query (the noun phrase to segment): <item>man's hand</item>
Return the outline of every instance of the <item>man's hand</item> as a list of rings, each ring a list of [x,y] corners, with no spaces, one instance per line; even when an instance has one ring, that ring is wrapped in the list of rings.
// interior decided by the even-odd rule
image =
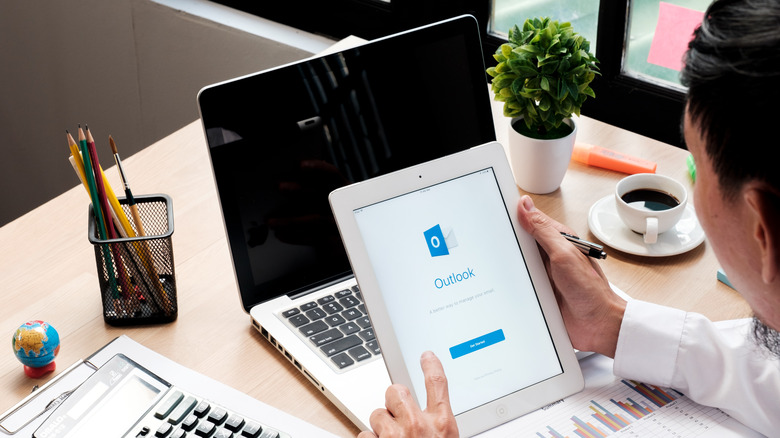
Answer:
[[[386,409],[376,409],[369,419],[374,432],[364,431],[359,434],[357,438],[424,437],[434,437],[438,438],[453,437],[458,437],[458,430],[449,400],[447,380],[440,360],[430,351],[423,353],[421,360],[421,365],[425,379],[425,384],[427,395],[427,407],[423,412],[414,400],[408,388],[402,385],[395,384],[389,387],[386,393]]]
[[[542,251],[542,255],[570,338],[574,347],[584,351],[592,351],[614,357],[619,330],[625,310],[626,302],[612,291],[604,274],[596,261],[584,255],[562,236],[560,232],[573,233],[537,209],[529,196],[523,196],[517,208],[518,218],[522,227],[535,238]]]

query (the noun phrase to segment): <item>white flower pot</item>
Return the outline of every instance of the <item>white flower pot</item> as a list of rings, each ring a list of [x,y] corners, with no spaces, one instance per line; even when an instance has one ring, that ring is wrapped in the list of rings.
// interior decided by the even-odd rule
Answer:
[[[565,123],[572,127],[572,132],[565,137],[557,139],[536,139],[527,137],[515,131],[512,126],[517,119],[512,119],[509,126],[508,144],[507,148],[510,162],[516,183],[524,191],[536,194],[546,194],[555,191],[561,184],[571,159],[577,128],[576,123],[571,119],[564,119]]]

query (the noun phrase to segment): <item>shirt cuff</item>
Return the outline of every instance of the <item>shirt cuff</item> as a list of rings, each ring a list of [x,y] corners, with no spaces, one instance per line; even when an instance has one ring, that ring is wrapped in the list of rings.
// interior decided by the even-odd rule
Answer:
[[[678,351],[680,345],[686,313],[684,311],[637,300],[629,300],[626,309],[620,329],[614,361],[613,373],[618,376],[660,386],[671,386],[674,374]]]

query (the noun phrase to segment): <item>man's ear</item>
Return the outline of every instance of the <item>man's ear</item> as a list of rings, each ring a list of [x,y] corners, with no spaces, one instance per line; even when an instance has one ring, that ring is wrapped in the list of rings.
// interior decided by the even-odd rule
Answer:
[[[747,189],[744,193],[744,198],[754,217],[754,225],[753,236],[761,252],[761,266],[762,280],[767,284],[776,281],[780,275],[780,194],[764,185],[757,185]]]

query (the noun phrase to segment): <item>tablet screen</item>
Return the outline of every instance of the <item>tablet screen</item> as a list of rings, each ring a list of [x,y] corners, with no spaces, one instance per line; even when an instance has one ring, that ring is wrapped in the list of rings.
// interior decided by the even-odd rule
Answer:
[[[441,360],[448,379],[451,404],[456,415],[561,374],[563,369],[542,311],[493,169],[487,168],[469,174],[353,210],[355,219],[363,240],[408,371],[419,403],[426,401],[424,379],[418,362],[425,350],[432,350]]]

